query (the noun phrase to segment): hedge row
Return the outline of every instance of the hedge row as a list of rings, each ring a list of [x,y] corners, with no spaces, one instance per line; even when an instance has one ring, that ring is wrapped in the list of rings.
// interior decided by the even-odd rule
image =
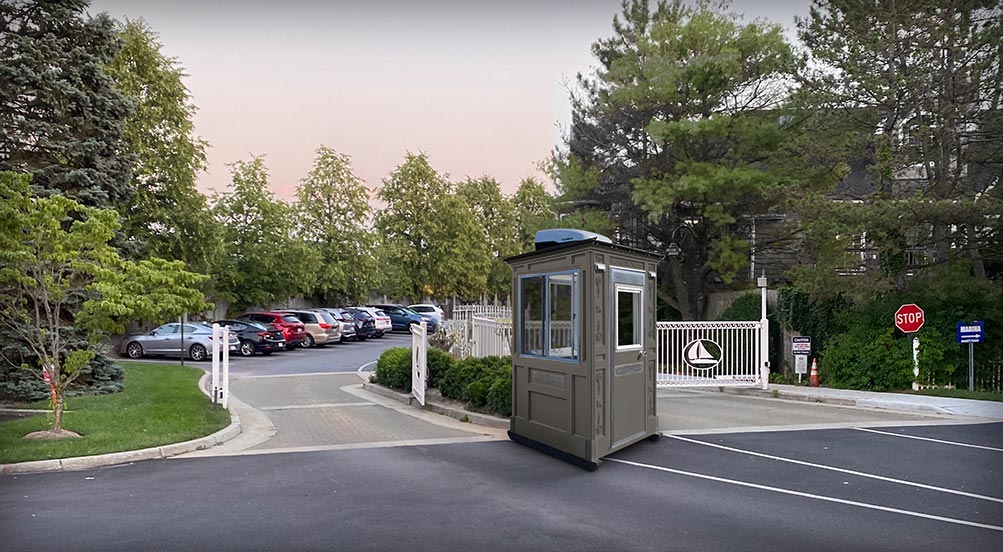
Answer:
[[[443,351],[429,348],[428,353],[428,383],[430,388],[438,387],[444,397],[463,401],[473,410],[489,410],[501,416],[507,417],[511,415],[511,357],[471,358],[457,361]],[[384,351],[378,360],[373,381],[381,385],[403,391],[409,391],[411,387],[411,350],[407,348],[392,348]]]

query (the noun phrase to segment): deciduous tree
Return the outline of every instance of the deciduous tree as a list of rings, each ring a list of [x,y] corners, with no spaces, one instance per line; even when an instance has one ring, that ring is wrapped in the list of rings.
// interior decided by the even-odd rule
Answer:
[[[205,277],[185,270],[182,262],[154,258],[137,262],[122,260],[110,242],[119,227],[118,214],[113,210],[88,207],[61,195],[42,198],[30,197],[29,176],[0,171],[0,323],[28,346],[38,362],[35,366],[23,365],[51,384],[54,416],[52,431],[61,435],[65,393],[95,355],[95,344],[108,333],[124,331],[124,323],[135,320],[157,320],[207,308],[203,295],[197,288]],[[78,346],[75,336],[85,335],[92,346]]]
[[[138,257],[154,256],[185,261],[188,267],[201,272],[207,272],[210,259],[218,255],[221,247],[219,231],[208,211],[207,198],[196,189],[197,174],[205,168],[207,143],[195,134],[193,119],[197,109],[183,80],[184,70],[179,61],[164,54],[156,33],[141,20],[127,20],[117,26],[122,47],[105,69],[115,80],[116,88],[135,102],[135,108],[125,123],[124,134],[128,152],[137,159],[132,175],[133,193],[122,210],[124,235],[131,254]]]
[[[376,287],[379,270],[373,255],[376,239],[374,233],[365,226],[370,216],[369,193],[363,182],[354,174],[349,156],[342,154],[327,146],[322,146],[317,150],[313,168],[301,182],[296,191],[297,202],[295,208],[299,228],[298,233],[320,255],[320,269],[311,292],[329,304],[364,301],[369,292]]]
[[[293,212],[289,205],[276,199],[269,186],[267,169],[262,157],[254,157],[250,162],[238,161],[231,164],[232,184],[229,191],[215,194],[213,198],[213,212],[222,228],[224,253],[213,268],[214,287],[217,291],[217,298],[229,303],[230,310],[240,310],[250,306],[268,307],[307,292],[316,276],[319,256],[299,237],[294,235],[295,226]]]

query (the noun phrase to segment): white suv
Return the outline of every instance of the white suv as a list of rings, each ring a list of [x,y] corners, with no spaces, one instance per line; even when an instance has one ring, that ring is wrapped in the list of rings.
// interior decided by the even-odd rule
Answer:
[[[435,319],[436,326],[441,326],[444,316],[444,310],[433,304],[414,304],[406,307],[422,315],[427,315]]]

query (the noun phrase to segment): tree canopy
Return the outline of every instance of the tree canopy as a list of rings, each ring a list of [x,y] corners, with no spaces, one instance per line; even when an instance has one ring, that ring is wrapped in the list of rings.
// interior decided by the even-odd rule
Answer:
[[[220,251],[219,232],[208,212],[207,198],[196,188],[197,174],[205,169],[207,143],[195,135],[193,118],[197,110],[182,78],[186,75],[179,61],[164,55],[156,33],[141,20],[128,20],[117,25],[121,47],[105,69],[114,80],[117,89],[136,103],[124,126],[124,135],[128,152],[136,159],[131,182],[134,192],[121,211],[123,218],[123,231],[132,256],[152,255],[185,261],[189,267],[202,272],[207,272],[210,260]]]

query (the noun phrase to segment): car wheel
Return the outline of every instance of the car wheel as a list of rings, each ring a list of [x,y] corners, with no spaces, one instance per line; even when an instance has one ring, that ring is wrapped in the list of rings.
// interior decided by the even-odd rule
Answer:
[[[137,342],[133,342],[127,345],[126,352],[127,356],[132,359],[138,359],[142,358],[144,353],[141,345]]]
[[[202,344],[196,343],[191,346],[189,350],[189,354],[191,359],[195,361],[202,361],[206,359],[209,355],[207,350]]]
[[[311,334],[307,334],[306,339],[304,345],[305,348],[311,348],[316,346],[316,344],[314,339]]]
[[[255,349],[254,344],[250,341],[245,340],[240,342],[240,346],[239,351],[242,356],[247,357],[253,356]]]

